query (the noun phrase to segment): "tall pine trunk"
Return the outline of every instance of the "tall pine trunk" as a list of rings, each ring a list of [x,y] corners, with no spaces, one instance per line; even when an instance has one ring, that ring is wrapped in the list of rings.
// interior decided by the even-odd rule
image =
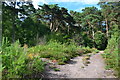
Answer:
[[[54,27],[54,23],[53,19],[54,21],[53,17],[53,13],[51,16],[50,25],[50,29],[52,33],[53,31]]]
[[[108,37],[109,36],[108,25],[108,21],[109,20],[105,19],[106,25],[106,36]]]
[[[15,41],[15,29],[16,23],[15,25],[16,20],[15,22],[16,12],[15,8],[16,2],[16,0],[13,4],[13,20],[12,33],[12,40],[13,44]]]
[[[92,29],[92,33],[93,45],[94,49],[95,47],[95,36],[94,38],[95,34],[94,27],[95,26],[91,25]]]
[[[50,25],[50,30],[52,31],[53,26],[53,22],[51,22]]]

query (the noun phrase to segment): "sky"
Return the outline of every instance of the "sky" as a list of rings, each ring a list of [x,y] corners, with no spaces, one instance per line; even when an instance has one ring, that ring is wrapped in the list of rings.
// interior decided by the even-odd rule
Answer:
[[[90,7],[94,6],[98,8],[99,9],[100,9],[99,5],[96,4],[100,1],[98,0],[33,0],[33,6],[34,4],[35,8],[38,8],[38,5],[49,4],[58,4],[58,6],[67,8],[69,12],[71,10],[81,12],[83,8],[84,9],[86,7]]]

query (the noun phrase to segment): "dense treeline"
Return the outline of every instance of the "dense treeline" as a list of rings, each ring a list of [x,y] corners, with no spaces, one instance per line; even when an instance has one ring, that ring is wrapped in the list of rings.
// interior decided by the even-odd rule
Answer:
[[[8,2],[3,2],[2,7],[3,12],[2,13],[3,20],[2,23],[2,36],[8,38],[9,43],[13,43],[19,40],[21,45],[22,46],[26,44],[30,47],[35,46],[40,44],[44,44],[48,42],[51,44],[52,42],[50,43],[51,40],[55,41],[60,42],[59,46],[66,43],[69,44],[73,43],[77,45],[77,46],[95,48],[102,50],[106,49],[106,53],[104,56],[106,59],[106,61],[109,66],[109,68],[114,68],[118,70],[118,54],[117,56],[118,50],[119,35],[120,29],[119,31],[119,26],[120,16],[119,18],[120,12],[120,2],[106,2],[98,3],[99,6],[100,4],[101,9],[99,10],[98,8],[94,7],[87,7],[83,9],[82,8],[82,12],[71,11],[69,12],[66,8],[62,7],[60,7],[56,4],[50,5],[47,4],[41,5],[40,4],[38,9],[35,9],[32,3],[28,2],[12,2],[6,1]],[[116,57],[116,59],[112,59],[108,56]],[[17,45],[17,43],[14,43],[16,44],[9,49],[13,49],[13,47]],[[58,45],[57,43],[53,45]],[[22,47],[20,50],[21,50],[22,53]],[[67,58],[64,55],[65,59]],[[68,48],[68,52],[69,54],[69,50]],[[41,49],[39,46],[38,49],[40,48]],[[55,50],[57,50],[56,47]],[[8,48],[7,49],[9,52]],[[65,55],[67,54],[62,54]],[[113,62],[115,61],[116,63]]]
[[[57,4],[49,5],[43,4],[45,5],[41,5],[40,4],[38,9],[35,9],[32,3],[24,2],[4,2],[3,5],[3,36],[9,38],[10,42],[14,42],[19,39],[21,43],[22,44],[35,45],[39,43],[40,41],[40,37],[47,36],[50,40],[51,38],[51,37],[63,42],[67,40],[71,39],[81,46],[84,46],[95,47],[99,49],[105,49],[105,46],[106,48],[108,38],[110,38],[113,33],[114,25],[118,25],[119,14],[119,3],[99,3],[102,9],[100,10],[99,10],[95,7],[87,7],[80,12],[72,11],[69,13],[67,9],[63,7],[59,7]]]
[[[63,7],[59,7],[57,4],[49,5],[43,4],[45,5],[41,5],[40,4],[38,9],[35,9],[32,3],[24,2],[4,2],[3,5],[3,36],[9,38],[10,42],[14,42],[19,39],[21,44],[27,44],[31,46],[38,44],[39,44],[41,38],[46,37],[48,41],[50,39],[55,39],[61,42],[69,41],[70,39],[75,42],[79,45],[84,46],[95,47],[99,49],[105,49],[107,44],[107,40],[111,37],[111,34],[113,34],[114,25],[118,25],[119,14],[119,3],[99,3],[100,7],[101,5],[101,10],[99,10],[95,7],[87,7],[80,12],[72,11],[72,9],[69,13],[67,9]]]

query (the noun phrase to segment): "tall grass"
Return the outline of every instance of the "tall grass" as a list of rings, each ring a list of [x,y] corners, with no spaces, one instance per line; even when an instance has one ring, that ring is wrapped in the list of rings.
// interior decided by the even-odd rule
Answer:
[[[28,53],[36,55],[38,55],[42,58],[50,58],[52,60],[57,60],[59,64],[60,63],[64,63],[73,57],[78,56],[76,55],[80,55],[84,53],[91,53],[93,50],[89,48],[82,48],[78,46],[77,46],[73,43],[68,44],[66,43],[67,44],[63,43],[63,44],[59,42],[55,41],[50,41],[45,45],[40,45],[33,47],[31,47],[28,51]]]
[[[3,38],[2,49],[2,54],[1,52],[2,56],[2,66],[3,78],[20,78],[24,76],[25,75],[30,74],[36,71],[42,71],[44,66],[41,60],[37,58],[31,59],[30,60],[27,56],[26,50],[24,50],[28,48],[21,47],[21,44],[20,46],[19,41],[17,41],[14,43],[10,45],[8,45],[9,43],[7,40],[7,38]]]

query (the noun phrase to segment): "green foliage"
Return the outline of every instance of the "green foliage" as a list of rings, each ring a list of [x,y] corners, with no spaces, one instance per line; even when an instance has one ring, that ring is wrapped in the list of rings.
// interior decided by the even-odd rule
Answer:
[[[44,70],[45,62],[44,63],[41,59],[40,61],[40,57],[34,57],[33,59],[29,60],[27,61],[29,61],[28,64],[25,65],[28,66],[27,69],[28,70],[26,74],[27,75],[28,75],[38,72],[42,72]]]
[[[46,36],[47,42],[49,42],[51,40],[57,40],[58,42],[62,42],[62,43],[67,41],[65,40],[63,35],[60,33],[52,33],[47,35]]]
[[[118,44],[120,39],[119,34],[120,32],[117,28],[119,27],[116,27],[117,31],[115,32],[114,33],[111,37],[108,42],[107,49],[106,49],[104,54],[103,55],[103,56],[105,59],[107,65],[106,68],[109,69],[111,68],[117,71],[120,71],[119,70],[119,65],[118,67],[119,63],[118,65],[119,61],[119,51]],[[119,74],[118,76],[120,76]],[[119,73],[120,72],[118,72],[118,73]]]
[[[64,62],[68,60],[73,56],[77,54],[77,51],[78,47],[73,44],[68,45],[66,44],[61,44],[60,42],[54,41],[50,41],[45,45],[40,45],[30,48],[28,52],[30,53],[37,54],[41,57],[45,58],[49,58],[53,60],[54,60],[54,59],[59,61],[60,62]]]
[[[25,57],[26,55],[23,48],[20,47],[19,42],[15,42],[17,43],[12,44],[9,46],[4,47],[2,50],[2,63],[4,68],[3,73],[3,75],[5,75],[7,74],[7,77],[12,77],[10,78],[19,77],[19,74],[20,76],[23,72],[24,73],[26,65],[25,64]],[[4,73],[5,71],[5,74]]]
[[[93,39],[88,36],[87,33],[83,33],[82,35],[83,39],[83,45],[86,47],[90,47],[91,49],[94,45]]]
[[[5,45],[9,42],[6,40],[7,41],[3,40],[2,43],[3,41],[2,46],[2,54],[1,52],[2,56],[2,66],[3,78],[20,78],[22,77],[29,72],[29,73],[32,72],[38,71],[42,71],[44,66],[42,62],[37,58],[33,60],[31,60],[31,61],[27,58],[27,54],[25,48],[21,47],[19,43],[19,41],[18,41],[14,43],[9,46]],[[34,67],[34,69],[29,69],[28,67],[30,66],[28,65],[30,61],[31,62],[32,62],[32,65],[30,67]]]
[[[105,49],[106,54],[103,55],[106,57],[106,63],[110,66],[106,68],[112,68],[119,69],[116,67],[118,58],[117,54],[118,50],[117,51],[118,41],[118,24],[120,20],[119,15],[119,4],[120,2],[116,3],[112,2],[104,3],[99,3],[101,10],[99,10],[95,7],[87,7],[80,12],[72,11],[69,13],[67,9],[63,7],[59,7],[57,4],[49,5],[45,4],[43,5],[39,5],[39,9],[35,9],[32,3],[26,2],[11,2],[7,1],[2,3],[2,8],[3,12],[2,17],[3,15],[2,24],[3,28],[2,30],[3,36],[8,38],[3,38],[2,45],[1,50],[2,48],[3,67],[2,67],[5,77],[21,77],[24,73],[30,75],[28,74],[32,74],[35,71],[42,71],[44,68],[43,69],[44,63],[37,57],[34,56],[37,55],[40,57],[47,58],[58,60],[59,64],[65,64],[65,62],[71,58],[76,56],[79,55],[93,52],[95,53],[99,51],[98,49],[103,50],[107,47],[106,51]],[[46,38],[47,44],[43,45],[37,45],[43,41],[39,41],[44,35]],[[27,52],[26,48],[21,47],[22,44],[22,47],[25,43],[26,44],[30,47]],[[76,44],[80,46],[83,46],[81,47],[76,46]],[[116,57],[113,60],[112,57]],[[101,31],[104,29],[103,33]],[[107,45],[107,40],[109,41]],[[98,48],[97,49],[93,48],[94,47]],[[19,7],[14,7],[17,6]]]
[[[106,48],[107,44],[107,39],[105,35],[105,34],[100,31],[99,31],[95,33],[95,39],[94,40],[96,45],[95,45],[97,49],[102,50],[104,50]]]
[[[55,68],[54,71],[60,71],[60,69],[59,68]]]
[[[70,43],[72,41],[73,42],[77,45],[79,46],[88,47],[92,48],[94,46],[93,39],[92,39],[85,33],[80,33],[75,35],[71,38],[73,39],[69,39]]]
[[[45,45],[40,45],[33,47],[30,48],[28,52],[29,53],[36,55],[38,55],[42,58],[50,58],[52,60],[57,60],[58,62],[58,64],[65,64],[63,63],[67,61],[71,58],[82,54],[90,53],[94,51],[95,50],[88,48],[90,47],[84,48],[86,47],[82,48],[81,48],[77,46],[73,43],[68,44],[70,45],[64,43],[64,44],[61,43],[57,41],[50,41]]]
[[[97,49],[88,47],[82,47],[83,52],[84,54],[89,53],[96,52]]]
[[[100,51],[98,49],[94,48],[92,48],[92,52],[94,53],[98,53]]]

